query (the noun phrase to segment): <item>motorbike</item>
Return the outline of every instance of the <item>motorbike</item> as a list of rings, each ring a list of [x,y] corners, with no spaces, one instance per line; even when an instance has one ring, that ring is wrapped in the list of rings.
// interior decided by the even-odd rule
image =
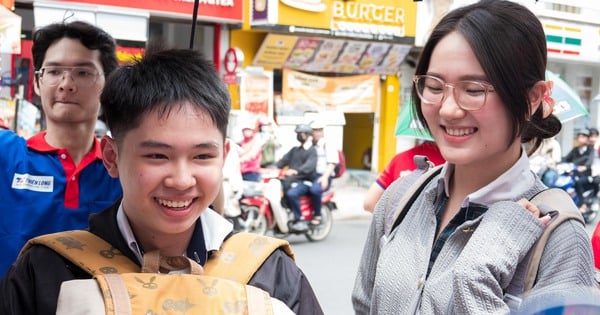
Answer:
[[[555,187],[563,189],[570,195],[576,205],[578,202],[578,197],[575,190],[575,183],[577,179],[575,175],[576,166],[572,163],[558,163],[556,166],[557,177],[550,187]],[[594,221],[597,215],[600,210],[600,206],[598,196],[594,194],[594,190],[591,184],[583,194],[583,202],[587,207],[586,211],[582,213],[583,218],[586,224]],[[590,184],[592,180],[590,175]]]
[[[320,241],[324,239],[330,234],[333,224],[332,211],[336,210],[337,206],[334,200],[334,191],[330,189],[322,194],[321,223],[317,225],[307,224],[306,228],[297,230],[292,228],[293,214],[291,210],[284,200],[282,188],[278,169],[260,171],[263,179],[262,183],[244,182],[245,186],[239,201],[239,213],[232,215],[226,213],[226,217],[233,222],[235,230],[256,233],[264,235],[271,230],[274,236],[282,238],[292,234],[303,235],[310,241]],[[300,207],[303,220],[310,221],[313,215],[313,210],[309,196],[300,196]]]

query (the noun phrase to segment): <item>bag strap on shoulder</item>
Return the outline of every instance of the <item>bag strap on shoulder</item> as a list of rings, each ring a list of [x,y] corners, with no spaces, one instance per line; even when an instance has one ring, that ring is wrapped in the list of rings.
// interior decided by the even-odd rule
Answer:
[[[425,156],[415,156],[414,160],[417,165],[417,168],[414,173],[407,176],[418,176],[404,193],[396,207],[394,209],[390,209],[392,199],[397,200],[397,196],[400,190],[403,185],[397,183],[394,187],[391,196],[387,199],[386,208],[386,235],[389,235],[403,220],[411,206],[425,187],[433,178],[439,174],[442,168],[442,165],[435,166]]]
[[[143,272],[140,267],[103,239],[88,231],[82,230],[60,232],[39,236],[29,240],[21,251],[20,256],[33,245],[43,245],[50,248],[87,272],[92,275],[116,273],[136,273]],[[217,254],[206,262],[203,274],[232,280],[246,284],[252,277],[256,271],[273,252],[280,248],[294,260],[294,255],[289,243],[284,240],[251,233],[236,233],[226,240]],[[154,264],[166,263],[158,261]]]
[[[294,254],[288,242],[284,240],[252,233],[240,232],[234,234],[225,241],[217,254],[212,256],[204,266],[204,274],[224,278],[236,281],[240,283],[247,283],[268,257],[276,250],[280,248],[289,256],[294,260]]]
[[[582,216],[570,197],[564,190],[557,188],[549,188],[537,194],[530,201],[536,205],[544,205],[553,209],[553,217],[544,230],[537,242],[533,246],[528,265],[524,287],[524,292],[529,291],[534,285],[536,280],[540,262],[545,246],[553,231],[561,224],[566,221],[575,220],[584,224]]]
[[[42,245],[48,247],[78,266],[90,274],[93,275],[115,273],[140,272],[140,267],[103,239],[88,231],[84,230],[73,230],[44,235],[36,237],[28,241],[21,251],[19,257],[33,245]]]

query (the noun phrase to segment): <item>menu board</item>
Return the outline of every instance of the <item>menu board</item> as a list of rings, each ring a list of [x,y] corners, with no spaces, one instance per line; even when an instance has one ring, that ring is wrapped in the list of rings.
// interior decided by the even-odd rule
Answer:
[[[317,51],[314,55],[312,59],[306,66],[304,70],[308,71],[323,72],[334,72],[333,64],[335,60],[344,46],[345,42],[344,40],[332,39],[325,39],[321,41],[319,47]]]
[[[368,46],[369,42],[353,41],[346,41],[345,45],[342,51],[334,62],[333,68],[334,72],[349,73],[358,73],[358,68],[357,64],[360,59]]]
[[[309,37],[301,37],[273,34],[269,34],[263,42],[254,60],[253,65],[262,66],[268,69],[283,68],[312,72],[323,72],[357,74],[396,74],[399,70],[400,65],[411,49],[411,45],[395,44],[384,42],[376,42]],[[274,42],[281,43],[285,41],[286,45],[275,46]],[[276,54],[277,58],[273,58]]]
[[[321,43],[321,40],[314,38],[306,38],[300,37],[297,41],[295,46],[292,51],[285,63],[285,68],[296,69],[302,69],[307,66]]]

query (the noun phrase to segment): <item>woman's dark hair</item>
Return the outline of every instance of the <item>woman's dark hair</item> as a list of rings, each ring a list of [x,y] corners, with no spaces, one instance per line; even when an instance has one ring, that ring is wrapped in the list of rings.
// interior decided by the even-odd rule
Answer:
[[[444,37],[453,32],[458,32],[466,39],[483,69],[489,81],[494,87],[496,93],[506,106],[512,120],[512,140],[519,135],[523,144],[532,141],[532,153],[538,147],[543,139],[556,135],[561,130],[561,124],[557,117],[551,115],[544,119],[542,115],[542,106],[531,116],[529,112],[530,108],[528,94],[531,88],[539,81],[544,81],[547,60],[546,39],[542,25],[536,16],[524,6],[510,1],[500,0],[482,0],[482,1],[450,11],[435,27],[423,49],[415,71],[416,75],[427,74],[433,50]],[[422,112],[420,100],[413,85],[412,94],[416,115],[428,131],[429,129]]]
[[[69,23],[56,23],[45,26],[34,32],[33,39],[32,53],[35,70],[40,70],[44,61],[46,52],[51,45],[62,38],[78,39],[82,45],[91,50],[98,50],[100,53],[100,61],[102,65],[104,75],[107,76],[118,66],[118,61],[116,55],[116,45],[113,37],[98,27],[82,21],[76,21]]]

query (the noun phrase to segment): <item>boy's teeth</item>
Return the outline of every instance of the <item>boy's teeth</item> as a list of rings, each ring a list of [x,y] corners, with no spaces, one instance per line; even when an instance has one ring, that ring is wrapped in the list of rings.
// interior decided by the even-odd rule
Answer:
[[[192,201],[193,200],[179,201],[172,201],[168,200],[158,199],[158,203],[164,206],[172,208],[184,208],[190,205]]]

